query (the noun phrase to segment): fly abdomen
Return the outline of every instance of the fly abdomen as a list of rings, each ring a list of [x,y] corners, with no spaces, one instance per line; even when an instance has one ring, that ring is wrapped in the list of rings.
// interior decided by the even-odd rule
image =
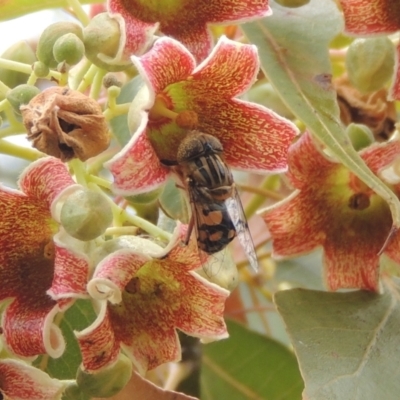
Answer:
[[[206,206],[208,207],[202,207],[199,211],[201,216],[198,220],[198,224],[197,228],[198,238],[197,238],[199,246],[205,253],[212,254],[221,251],[233,240],[236,235],[236,231],[226,207],[224,203],[213,203]]]

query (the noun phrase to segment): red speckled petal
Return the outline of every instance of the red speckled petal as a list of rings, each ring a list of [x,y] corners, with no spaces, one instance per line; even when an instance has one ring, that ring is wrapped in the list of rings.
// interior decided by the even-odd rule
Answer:
[[[225,37],[221,37],[210,55],[195,70],[191,78],[186,85],[186,90],[196,92],[207,93],[211,97],[214,93],[220,98],[231,98],[242,94],[255,82],[257,74],[259,70],[259,64],[256,46],[243,44],[230,40]]]
[[[263,219],[267,224],[273,240],[273,253],[275,257],[294,256],[310,252],[320,245],[324,244],[325,235],[322,231],[326,215],[321,215],[313,209],[313,204],[309,200],[309,193],[295,192],[290,196],[262,214]]]
[[[110,320],[106,301],[102,301],[100,311],[98,316],[94,323],[91,326],[80,332],[75,332],[81,352],[84,369],[88,371],[96,371],[114,362],[118,357],[120,350],[120,342],[116,339],[111,321]]]
[[[55,300],[66,298],[88,298],[86,287],[89,275],[89,260],[87,256],[62,241],[62,236],[59,234],[54,237],[55,247],[54,276],[51,288],[46,292]]]
[[[53,322],[56,313],[60,311],[57,303],[47,296],[42,295],[31,298],[16,299],[8,306],[3,315],[2,322],[2,327],[5,341],[10,350],[16,354],[25,357],[29,357],[46,353],[55,358],[61,356],[65,348],[65,343],[61,331]]]
[[[176,40],[166,37],[162,37],[156,41],[152,49],[141,57],[132,57],[132,61],[148,85],[150,90],[159,93],[167,86],[172,83],[186,79],[192,73],[196,63],[194,58],[184,46]]]
[[[370,169],[376,174],[383,168],[388,166],[395,160],[400,156],[400,140],[394,140],[390,142],[387,142],[370,146],[361,153],[362,157]]]
[[[249,21],[254,19],[268,16],[272,14],[272,10],[270,9],[268,0],[226,0],[212,1],[206,0],[205,3],[212,3],[214,12],[208,12],[209,17],[208,22],[213,23],[242,22]]]
[[[265,173],[266,172],[282,172],[287,170],[287,155],[289,147],[298,131],[294,124],[264,107],[254,104],[235,99],[219,105],[214,104],[214,113],[207,112],[211,116],[207,121],[207,127],[205,131],[219,138],[224,148],[224,155],[227,162],[232,167],[248,171]]]
[[[288,175],[292,184],[299,189],[309,186],[310,178],[311,174],[317,181],[325,181],[327,176],[331,173],[332,169],[336,168],[336,164],[326,158],[318,148],[319,144],[307,131],[290,148],[288,154],[289,171]]]
[[[181,349],[179,339],[176,330],[172,328],[167,330],[154,330],[141,335],[135,336],[131,345],[126,343],[122,344],[122,347],[130,357],[140,373],[143,375],[147,370],[151,370],[164,363],[179,361],[181,358]]]
[[[228,334],[223,316],[225,306],[225,302],[229,295],[229,291],[211,283],[201,277],[192,271],[193,283],[189,277],[184,281],[185,287],[184,292],[187,300],[183,302],[181,307],[177,316],[177,328],[190,335],[214,340],[228,337]]]
[[[114,177],[113,189],[115,193],[122,195],[131,195],[149,191],[158,187],[165,182],[169,173],[168,169],[162,166],[147,137],[145,129],[148,119],[147,114],[143,112],[143,117],[140,126],[127,145],[115,156],[104,165],[111,171]]]
[[[394,72],[395,72],[392,84],[391,85],[388,96],[389,100],[400,100],[400,49],[400,45],[399,43],[396,47]]]
[[[178,270],[181,269],[186,272],[197,269],[201,266],[202,262],[199,256],[199,252],[196,239],[192,238],[187,245],[184,244],[187,234],[187,230],[188,226],[184,224],[178,223],[175,229],[174,234],[170,241],[169,245],[165,249],[165,254],[170,261],[171,259],[171,269],[177,266]]]
[[[30,197],[40,200],[42,202],[46,201],[50,209],[52,203],[63,190],[76,183],[72,179],[66,167],[59,159],[51,157],[45,157],[34,162],[25,169],[20,178],[18,183],[21,190]]]
[[[44,372],[18,360],[8,359],[2,359],[0,362],[0,389],[5,400],[55,400],[61,398],[61,394],[64,388],[65,384],[57,379],[52,379]]]
[[[115,17],[120,24],[122,34],[121,37],[119,53],[123,52],[125,56],[140,55],[148,48],[151,43],[154,34],[158,27],[158,23],[147,23],[136,18],[123,7],[121,5],[118,1],[108,1],[108,9],[110,16]]]
[[[121,293],[129,282],[135,275],[138,270],[147,262],[152,259],[150,257],[138,254],[130,249],[122,249],[111,254],[99,263],[96,269],[95,273],[88,286],[88,290],[92,297],[99,299],[107,299],[112,303],[121,303],[122,295]]]
[[[211,51],[213,47],[213,39],[210,30],[203,24],[193,24],[193,26],[187,26],[187,29],[182,29],[173,36],[180,42],[193,54],[197,62],[201,62],[203,60],[208,56]]]
[[[338,241],[332,242],[328,241],[324,247],[325,280],[328,289],[334,291],[340,288],[354,288],[375,291],[379,291],[379,260],[378,253],[383,242],[374,242],[370,240],[368,244],[357,243],[353,240],[349,240],[346,245],[344,241],[338,246]]]
[[[400,0],[340,0],[345,20],[345,28],[348,33],[359,35],[365,35],[377,33],[392,33],[400,29]]]

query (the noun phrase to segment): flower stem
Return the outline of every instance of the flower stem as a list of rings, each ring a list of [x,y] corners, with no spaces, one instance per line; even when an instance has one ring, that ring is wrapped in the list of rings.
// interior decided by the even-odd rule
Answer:
[[[6,96],[9,90],[12,90],[0,80],[0,94],[1,94],[5,96]]]
[[[100,68],[97,68],[97,71],[94,77],[90,92],[90,97],[94,99],[98,99],[99,96],[102,88],[103,77],[108,72]]]
[[[104,117],[108,120],[110,120],[115,117],[120,115],[127,114],[131,103],[125,103],[123,104],[117,104],[113,105],[109,104],[107,109],[103,112]]]
[[[92,63],[88,60],[84,60],[83,64],[79,65],[79,69],[75,72],[75,68],[74,71],[74,75],[72,75],[71,84],[71,89],[76,90],[86,74],[92,65]]]
[[[248,219],[255,214],[257,210],[261,207],[266,198],[270,197],[271,191],[276,186],[279,181],[279,176],[273,175],[266,178],[258,190],[258,194],[255,195],[247,205],[245,209],[245,214]]]
[[[67,0],[68,5],[70,6],[77,17],[84,26],[88,25],[89,21],[90,21],[89,17],[86,13],[81,4],[78,0]]]
[[[19,72],[29,75],[32,73],[32,66],[29,64],[22,63],[2,58],[0,58],[0,68],[8,69]],[[61,74],[60,72],[52,70],[50,70],[50,76],[57,80],[57,81],[60,80]]]
[[[98,69],[99,68],[92,64],[85,74],[84,75],[77,89],[78,91],[83,92],[87,89],[88,86],[90,86],[97,72]]]
[[[44,154],[33,149],[20,146],[14,144],[7,141],[3,139],[0,139],[0,153],[16,157],[30,161],[34,161],[44,156]]]
[[[73,170],[76,178],[77,183],[81,184],[81,185],[86,187],[87,184],[86,177],[85,165],[79,160],[78,159],[74,159],[69,162],[69,163]]]
[[[137,216],[133,215],[122,209],[117,205],[115,204],[113,200],[102,191],[96,184],[90,183],[89,186],[90,189],[102,194],[107,200],[110,204],[113,214],[117,216],[127,222],[131,223],[137,227],[147,232],[156,238],[160,238],[169,241],[173,235],[156,226],[144,219]]]

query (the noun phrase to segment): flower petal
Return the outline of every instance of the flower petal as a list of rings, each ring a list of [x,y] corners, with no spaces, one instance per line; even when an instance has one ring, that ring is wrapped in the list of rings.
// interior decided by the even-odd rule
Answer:
[[[57,400],[61,398],[62,392],[66,384],[59,380],[51,378],[44,372],[20,361],[11,359],[2,359],[0,362],[0,390],[5,400]]]
[[[263,211],[261,215],[266,223],[273,238],[273,253],[274,257],[294,256],[310,252],[320,245],[324,245],[325,235],[322,229],[324,221],[321,215],[313,209],[313,204],[309,200],[309,193],[295,191],[288,198],[268,209]]]
[[[25,169],[20,178],[18,184],[22,191],[32,198],[47,202],[49,209],[53,202],[62,191],[75,183],[72,179],[66,167],[59,159],[51,157],[45,157],[34,162],[26,169]]]
[[[191,284],[189,278],[187,278],[184,292],[186,300],[182,305],[176,327],[188,334],[196,337],[207,338],[207,341],[212,340],[217,340],[229,337],[223,315],[225,306],[225,302],[229,295],[229,291],[222,288],[215,284],[211,283],[194,272],[189,273],[199,282],[193,281]]]
[[[287,170],[287,157],[288,149],[298,131],[297,127],[289,121],[263,106],[235,99],[219,105],[218,109],[214,109],[214,114],[210,112],[205,131],[219,138],[223,146],[226,162],[233,167],[248,171],[264,173],[269,172],[282,172]]]
[[[166,87],[172,83],[186,79],[192,72],[195,67],[196,63],[193,56],[189,52],[182,44],[175,40],[167,37],[162,37],[156,41],[152,49],[141,57],[132,56],[132,61],[147,84],[150,90],[156,93],[160,92]]]
[[[130,249],[122,249],[113,253],[100,262],[97,267],[94,275],[88,285],[88,290],[92,297],[96,299],[108,299],[111,303],[116,304],[120,303],[122,299],[122,292],[137,272],[147,261],[151,260],[151,258],[147,256],[138,254],[134,251]]]
[[[169,173],[168,169],[162,166],[147,137],[145,128],[147,124],[148,118],[147,114],[143,112],[143,117],[140,126],[127,145],[116,155],[104,165],[111,171],[114,177],[113,190],[120,195],[129,195],[149,191],[156,188],[165,182]]]
[[[5,340],[7,345],[12,352],[23,357],[29,357],[46,353],[55,358],[60,357],[65,349],[65,343],[60,328],[53,323],[53,319],[60,310],[58,304],[49,297],[39,296],[41,297],[31,298],[16,299],[5,309],[2,319],[2,327]]]
[[[81,352],[83,366],[86,371],[96,371],[105,366],[110,364],[116,360],[120,351],[120,342],[116,339],[112,323],[109,317],[109,313],[107,307],[107,301],[100,301],[100,310],[97,318],[91,326],[79,332],[75,332]]]
[[[86,254],[79,251],[79,241],[71,238],[72,243],[68,243],[62,238],[68,235],[62,231],[54,237],[55,247],[54,274],[52,285],[47,292],[54,300],[78,298],[88,298],[89,296],[86,290],[89,274],[89,269],[90,261]]]
[[[400,44],[397,44],[396,48],[395,59],[394,75],[393,80],[391,86],[389,90],[389,94],[388,96],[389,100],[400,100],[400,48]]]
[[[230,40],[223,36],[219,40],[212,52],[193,72],[191,78],[187,81],[185,91],[197,93],[200,97],[202,93],[210,97],[225,98],[231,98],[242,94],[255,82],[257,74],[259,70],[259,63],[256,46],[253,45],[243,44]]]
[[[129,56],[134,55],[139,55],[145,52],[153,40],[153,36],[158,28],[159,23],[149,23],[136,18],[124,7],[117,1],[108,1],[107,3],[109,15],[117,20],[120,25],[120,29],[122,33],[118,51],[114,58],[118,60],[122,59],[122,55]]]
[[[356,243],[347,239],[347,246],[344,239],[342,243],[328,241],[324,247],[324,260],[325,268],[324,272],[326,284],[329,290],[334,291],[340,288],[355,288],[374,291],[379,291],[379,258],[378,253],[380,249],[379,246],[382,242],[369,240],[367,246],[361,242],[362,238]]]
[[[361,152],[361,156],[371,170],[376,174],[383,168],[387,167],[389,165],[400,156],[400,140],[396,139],[389,142],[387,142],[370,146]]]
[[[346,32],[358,35],[365,35],[383,33],[392,33],[400,29],[400,0],[340,0],[344,16]]]

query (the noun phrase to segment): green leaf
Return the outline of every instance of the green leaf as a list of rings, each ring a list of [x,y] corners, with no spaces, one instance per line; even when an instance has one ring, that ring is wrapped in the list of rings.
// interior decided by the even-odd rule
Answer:
[[[273,399],[300,400],[303,384],[294,355],[285,347],[279,343],[266,337],[248,330],[244,327],[228,320],[227,324],[230,335],[229,339],[205,345],[202,362],[201,381],[202,400],[217,400],[226,399],[245,400],[252,399],[256,400]]]
[[[68,7],[68,0],[34,0],[36,1],[28,0],[3,0],[0,4],[0,21],[8,20],[14,18],[27,14],[35,12],[46,9],[65,7]],[[81,4],[97,3],[99,0],[80,0]]]
[[[305,383],[304,399],[313,400],[339,400],[348,399],[357,400],[398,399],[400,391],[400,371],[398,367],[400,356],[400,291],[400,279],[388,281],[382,295],[364,291],[341,293],[332,293],[299,289],[278,292],[275,296],[276,305],[285,322],[297,356]]]
[[[34,364],[43,368],[43,364],[47,362],[46,371],[51,376],[58,379],[74,379],[76,376],[77,370],[81,362],[81,356],[79,347],[73,331],[75,330],[79,331],[84,329],[90,325],[95,320],[96,316],[91,303],[89,300],[77,300],[65,313],[61,322],[60,327],[63,333],[64,338],[66,342],[66,349],[64,353],[60,358],[54,359],[43,356],[39,357]]]
[[[331,83],[331,70],[328,49],[329,44],[343,29],[343,20],[342,15],[334,2],[330,0],[312,0],[308,5],[294,9],[282,7],[271,1],[273,15],[242,26],[243,31],[251,42],[257,45],[263,70],[271,83],[280,95],[287,106],[330,151],[339,160],[379,195],[387,201],[391,209],[394,227],[400,228],[400,202],[390,189],[371,172],[353,148],[340,124],[336,93]]]

